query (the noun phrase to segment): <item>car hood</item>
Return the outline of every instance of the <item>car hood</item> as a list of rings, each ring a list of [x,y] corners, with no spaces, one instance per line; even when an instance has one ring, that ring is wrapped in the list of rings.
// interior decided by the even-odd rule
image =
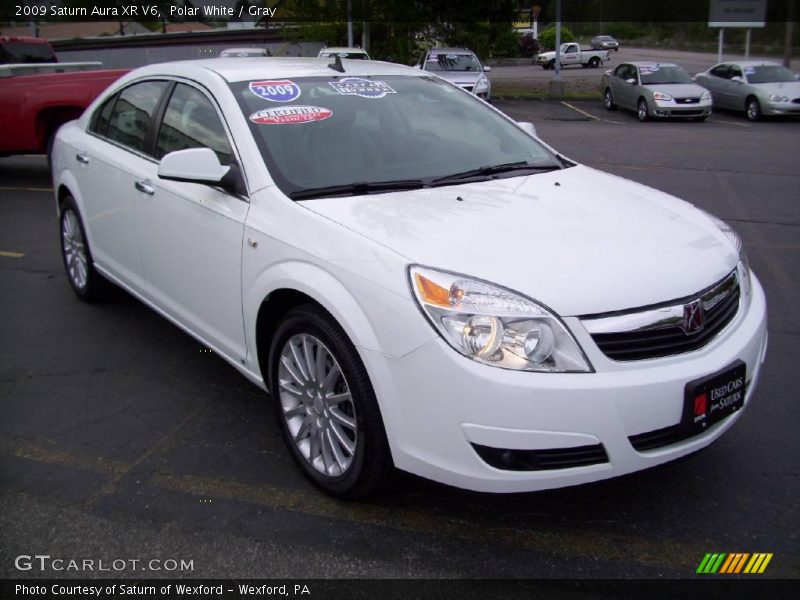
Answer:
[[[660,92],[669,94],[674,97],[684,98],[685,97],[699,97],[707,90],[701,86],[694,83],[686,83],[682,84],[655,84],[641,86],[652,92]]]
[[[585,167],[579,166],[555,172],[437,188],[373,195],[303,201],[303,206],[405,256],[410,262],[466,274],[516,290],[546,304],[563,316],[586,315],[643,306],[692,295],[719,280],[733,269],[739,259],[732,245],[704,214],[689,204],[645,186]]]
[[[791,99],[800,97],[800,81],[795,81],[791,82],[780,82],[772,83],[748,84],[752,86],[756,89],[766,94],[775,94],[789,97]]]
[[[449,81],[458,85],[474,85],[483,74],[481,71],[429,71],[432,73]]]

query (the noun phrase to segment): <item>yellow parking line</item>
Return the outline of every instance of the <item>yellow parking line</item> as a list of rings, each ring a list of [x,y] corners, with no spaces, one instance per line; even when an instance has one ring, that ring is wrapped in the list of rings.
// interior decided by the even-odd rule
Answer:
[[[576,107],[565,101],[563,101],[560,103],[575,111],[594,120],[601,120],[601,119],[595,116]]]
[[[713,119],[708,119],[709,122],[731,125],[746,127],[751,127],[751,125],[743,123],[725,121]]]
[[[23,187],[0,187],[0,191],[20,191],[41,192],[52,192],[53,188],[24,187]]]
[[[25,256],[25,253],[14,252],[10,251],[0,251],[0,256],[4,257],[13,258],[21,258]]]

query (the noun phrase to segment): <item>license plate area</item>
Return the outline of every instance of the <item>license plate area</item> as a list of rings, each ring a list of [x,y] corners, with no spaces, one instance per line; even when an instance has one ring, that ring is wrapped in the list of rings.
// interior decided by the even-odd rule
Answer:
[[[689,437],[703,433],[712,425],[739,410],[744,405],[746,373],[746,366],[743,361],[738,360],[719,372],[687,383],[685,387],[683,413],[681,423],[684,437]]]

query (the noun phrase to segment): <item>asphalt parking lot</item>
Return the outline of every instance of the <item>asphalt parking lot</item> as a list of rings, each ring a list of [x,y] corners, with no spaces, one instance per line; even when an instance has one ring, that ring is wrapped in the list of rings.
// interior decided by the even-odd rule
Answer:
[[[513,101],[496,104],[516,119],[534,122],[542,139],[573,159],[679,196],[733,223],[743,235],[752,265],[766,289],[770,309],[769,350],[759,390],[740,422],[713,446],[685,460],[620,479],[552,492],[496,496],[459,491],[399,472],[383,493],[367,502],[343,503],[322,495],[304,480],[284,448],[265,396],[220,359],[125,293],[100,306],[83,304],[71,293],[60,260],[53,202],[45,160],[34,156],[0,160],[0,577],[83,576],[87,574],[17,571],[13,559],[20,554],[48,554],[65,558],[119,558],[193,560],[193,571],[178,572],[125,570],[111,575],[217,577],[692,577],[705,552],[774,552],[765,577],[800,578],[798,445],[800,362],[800,121],[749,122],[734,114],[715,114],[705,123],[673,122],[639,123],[631,112],[606,113],[598,103]]]

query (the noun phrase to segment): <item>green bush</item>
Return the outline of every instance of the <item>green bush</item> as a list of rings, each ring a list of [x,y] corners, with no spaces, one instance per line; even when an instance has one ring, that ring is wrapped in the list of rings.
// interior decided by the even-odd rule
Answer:
[[[538,39],[540,47],[542,51],[554,50],[556,34],[555,27],[551,26],[539,33]],[[561,43],[576,41],[576,37],[569,28],[562,26],[561,29]]]
[[[492,56],[496,57],[511,58],[516,58],[520,56],[521,42],[521,36],[510,28],[507,30],[499,33],[493,41],[492,48]]]

